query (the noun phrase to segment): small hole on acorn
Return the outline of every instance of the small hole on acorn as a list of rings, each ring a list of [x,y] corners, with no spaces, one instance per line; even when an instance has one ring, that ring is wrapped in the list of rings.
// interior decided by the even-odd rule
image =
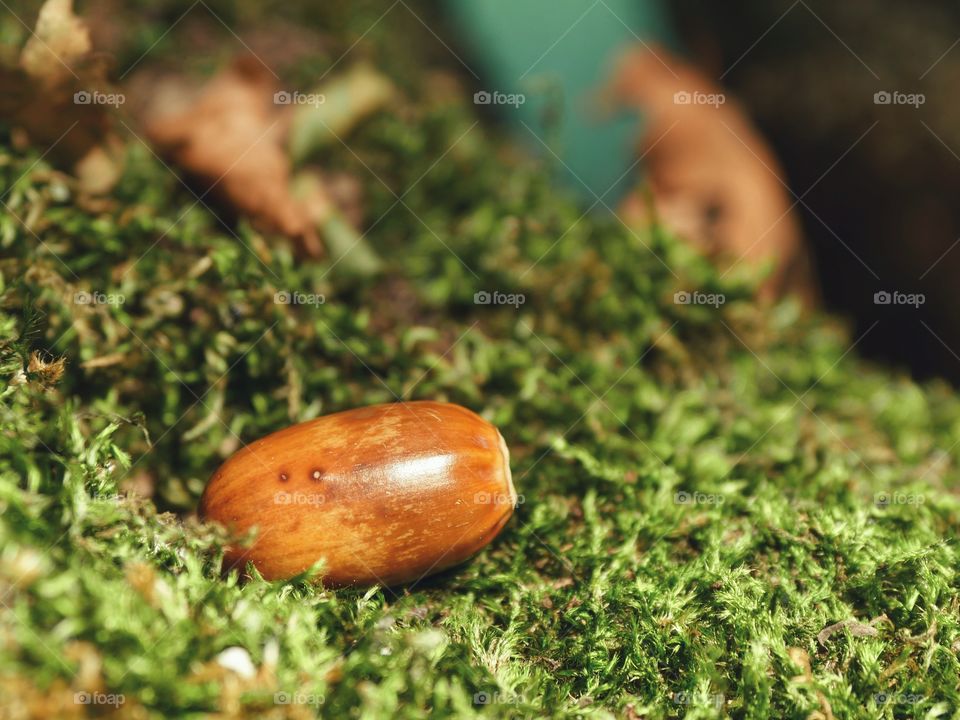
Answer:
[[[279,476],[280,481],[285,482],[289,479],[289,477],[287,473],[283,472],[281,472]]]

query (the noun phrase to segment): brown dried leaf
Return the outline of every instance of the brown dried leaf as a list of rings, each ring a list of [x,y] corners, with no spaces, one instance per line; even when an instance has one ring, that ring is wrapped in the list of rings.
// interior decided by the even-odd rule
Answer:
[[[36,28],[21,52],[18,65],[0,67],[0,83],[6,91],[0,95],[0,118],[8,120],[15,129],[24,133],[28,140],[61,166],[70,167],[79,180],[80,189],[91,194],[104,194],[115,184],[123,168],[123,146],[112,133],[110,115],[103,104],[76,102],[74,92],[104,85],[106,66],[93,58],[89,31],[84,22],[73,13],[71,0],[47,0],[39,12]]]
[[[54,385],[62,378],[64,371],[66,358],[62,357],[49,361],[43,359],[37,352],[32,352],[29,358],[27,372],[38,380],[40,384],[47,387]]]
[[[239,213],[247,216],[261,229],[282,234],[297,240],[308,255],[322,256],[322,248],[307,209],[291,195],[291,163],[284,146],[287,118],[273,102],[274,87],[271,79],[259,64],[243,59],[209,81],[196,100],[179,112],[165,113],[155,104],[148,109],[147,134],[160,151],[188,173],[201,197],[210,192]]]
[[[854,619],[848,619],[833,624],[826,627],[817,635],[817,639],[820,644],[825,647],[828,641],[833,634],[846,628],[853,637],[874,637],[878,635],[877,629],[871,625],[861,623]]]
[[[706,253],[736,265],[741,260],[754,264],[773,263],[776,269],[762,291],[769,296],[791,288],[812,299],[813,288],[803,251],[800,230],[776,157],[740,107],[725,92],[696,69],[662,49],[642,48],[623,53],[604,97],[614,105],[638,107],[645,119],[641,145],[655,210],[660,220]],[[623,212],[633,220],[645,219],[647,211],[643,197],[634,194],[624,203]]]
[[[73,14],[72,0],[47,0],[41,8],[34,33],[25,45],[20,58],[20,66],[27,74],[49,86],[69,76],[75,75],[72,64],[85,57],[92,48],[88,29],[81,19]]]

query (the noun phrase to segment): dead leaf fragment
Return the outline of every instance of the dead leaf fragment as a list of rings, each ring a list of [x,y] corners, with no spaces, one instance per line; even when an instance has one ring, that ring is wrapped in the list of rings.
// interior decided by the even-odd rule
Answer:
[[[855,619],[848,619],[833,624],[826,627],[817,635],[817,640],[822,646],[826,647],[828,641],[832,635],[841,630],[846,629],[855,637],[874,637],[878,635],[877,629],[871,624],[865,624],[860,622]]]
[[[27,370],[28,374],[35,377],[40,384],[46,387],[56,384],[63,376],[66,361],[64,357],[48,361],[43,359],[37,352],[33,352],[30,356]]]
[[[71,0],[47,0],[40,10],[34,32],[24,47],[20,59],[20,66],[27,74],[49,86],[58,82],[68,76],[76,76],[71,65],[86,56],[92,48],[89,31],[81,19],[74,15]]]
[[[107,135],[101,144],[94,146],[75,163],[74,170],[81,187],[84,191],[92,195],[102,195],[107,193],[119,180],[122,174],[125,149],[122,142],[115,135]]]
[[[272,79],[260,65],[247,59],[241,59],[231,67],[215,76],[203,89],[197,99],[184,110],[171,115],[154,106],[148,110],[147,135],[160,151],[189,174],[201,198],[211,192],[238,212],[249,217],[261,230],[279,233],[295,239],[310,256],[322,256],[322,247],[305,207],[293,198],[290,186],[291,164],[284,146],[286,118],[275,106]]]
[[[621,56],[603,99],[606,105],[636,107],[645,119],[641,146],[657,218],[710,256],[731,267],[743,263],[755,265],[772,264],[775,269],[760,293],[770,297],[791,289],[812,302],[814,291],[797,219],[775,155],[744,112],[727,92],[698,70],[662,48],[632,48]],[[646,199],[635,193],[622,205],[624,216],[634,221],[649,221]]]
[[[0,66],[0,85],[5,89],[0,95],[0,119],[7,121],[20,134],[58,165],[70,168],[78,177],[80,190],[92,194],[105,194],[115,183],[122,172],[124,147],[113,134],[110,112],[105,104],[78,101],[76,94],[105,87],[106,67],[92,52],[89,29],[73,12],[71,0],[47,0],[40,9],[35,30],[21,51],[18,63]],[[123,103],[123,95],[113,94],[116,104]]]
[[[814,678],[808,653],[803,648],[795,647],[788,647],[787,653],[792,662],[801,668],[801,674],[792,678],[792,682],[800,684],[814,684]],[[814,711],[807,716],[807,720],[833,720],[832,707],[823,692],[817,689],[816,694],[820,704],[820,711]]]
[[[85,369],[94,369],[108,367],[121,363],[126,359],[125,353],[113,353],[106,355],[92,358],[81,363],[80,366]]]

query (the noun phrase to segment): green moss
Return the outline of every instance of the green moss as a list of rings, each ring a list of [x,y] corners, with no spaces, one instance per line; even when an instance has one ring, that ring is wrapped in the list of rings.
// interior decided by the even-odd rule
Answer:
[[[940,382],[923,385],[859,359],[843,329],[826,317],[803,318],[791,303],[763,309],[752,300],[752,279],[726,280],[671,236],[655,228],[629,231],[615,219],[583,211],[551,187],[545,168],[514,153],[462,100],[431,101],[413,85],[409,103],[367,123],[320,161],[353,172],[367,187],[368,241],[388,266],[384,275],[360,280],[341,276],[330,262],[297,263],[284,243],[240,225],[234,238],[137,142],[112,204],[89,210],[36,151],[0,150],[3,197],[0,315],[0,581],[0,698],[26,709],[60,698],[70,712],[103,708],[74,705],[73,692],[123,693],[130,715],[141,705],[153,717],[204,715],[368,717],[469,716],[807,718],[829,705],[835,717],[955,717],[960,710],[960,578],[958,477],[960,401]],[[429,398],[465,403],[498,424],[512,448],[517,489],[524,501],[501,536],[472,562],[406,588],[329,591],[300,578],[282,584],[219,576],[223,535],[190,516],[209,474],[239,445],[288,424],[335,410],[398,399]],[[214,658],[229,647],[245,647],[260,674],[244,681],[218,667]],[[67,358],[64,377],[54,384],[26,369],[33,350]],[[724,292],[721,308],[673,304],[674,291]],[[481,290],[525,294],[520,308],[473,304]],[[324,294],[323,305],[276,305],[277,291]],[[77,292],[124,295],[122,304],[76,304]],[[133,479],[155,490],[152,501],[128,490]],[[371,47],[389,57],[390,44],[375,32]],[[314,704],[276,704],[279,691]],[[817,640],[825,627],[854,618],[853,623]]]

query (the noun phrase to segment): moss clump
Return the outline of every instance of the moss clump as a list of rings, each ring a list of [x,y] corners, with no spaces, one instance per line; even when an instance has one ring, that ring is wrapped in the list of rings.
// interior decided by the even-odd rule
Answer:
[[[757,308],[749,281],[725,279],[658,228],[630,231],[613,218],[588,214],[550,187],[545,168],[518,156],[474,117],[472,105],[412,87],[409,103],[369,122],[322,160],[365,180],[371,244],[389,269],[381,276],[357,279],[326,263],[297,263],[283,242],[240,226],[229,232],[143,147],[132,141],[127,172],[110,202],[91,204],[33,150],[16,150],[7,136],[0,157],[6,209],[0,220],[0,374],[0,592],[3,598],[0,691],[3,706],[56,716],[114,710],[75,702],[75,692],[124,698],[117,711],[131,716],[380,717],[454,716],[659,717],[945,717],[960,712],[960,578],[958,477],[960,401],[944,384],[921,385],[858,359],[851,337],[825,317],[803,319],[792,304]],[[219,576],[223,535],[190,517],[208,475],[240,443],[321,413],[395,399],[438,398],[471,406],[499,426],[512,447],[516,486],[524,501],[499,539],[471,563],[406,588],[326,591],[301,578],[279,584]],[[725,294],[720,308],[673,304],[675,291]],[[520,307],[474,304],[479,291],[524,294]],[[276,304],[277,292],[324,295],[323,304]],[[216,660],[244,655],[254,672],[237,674]]]

